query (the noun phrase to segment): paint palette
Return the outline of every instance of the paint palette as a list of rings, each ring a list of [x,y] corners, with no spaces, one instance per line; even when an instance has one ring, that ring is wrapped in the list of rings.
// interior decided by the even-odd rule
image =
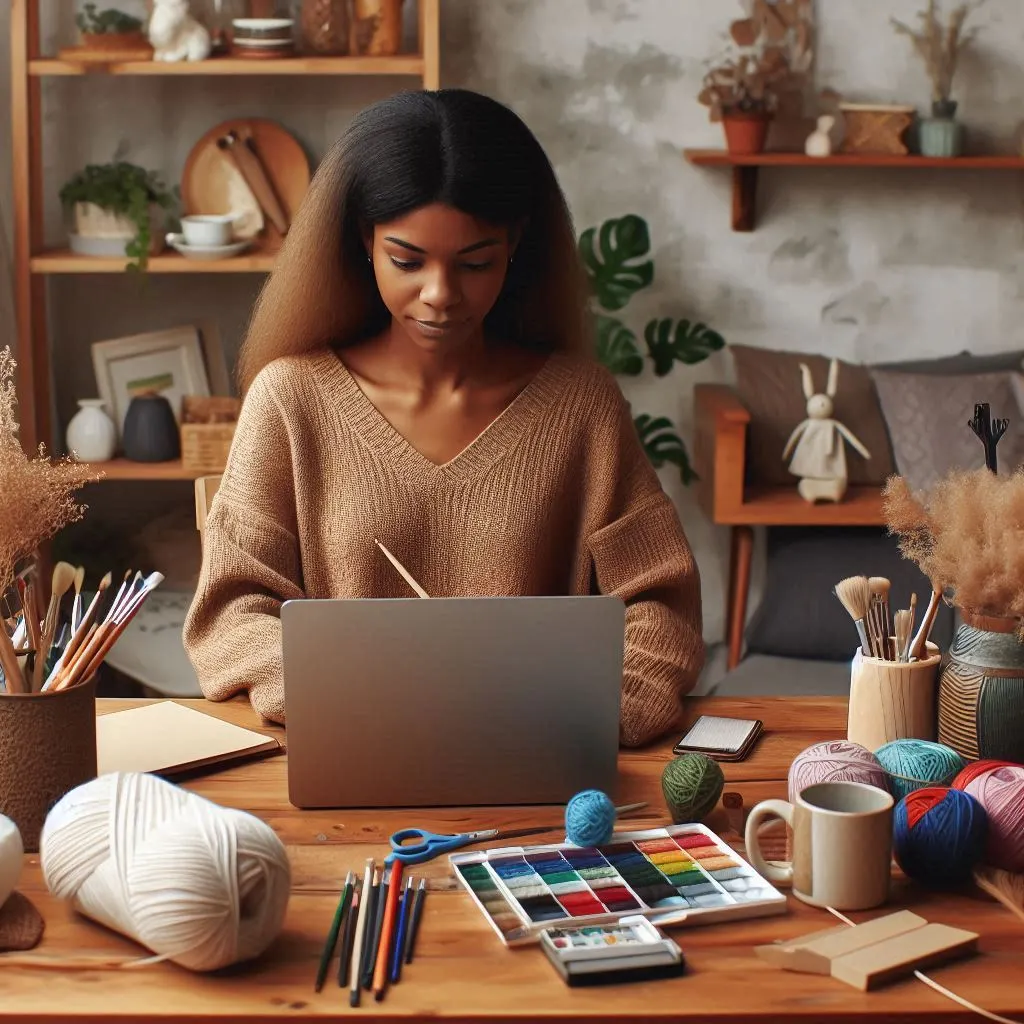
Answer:
[[[661,914],[667,911],[687,911],[687,925],[784,913],[787,899],[706,826],[696,823],[635,832],[616,833],[610,843],[596,847],[579,847],[569,843],[530,847],[507,847],[449,856],[454,872],[505,944],[514,945],[536,941],[542,931],[550,926],[615,921],[621,916]]]

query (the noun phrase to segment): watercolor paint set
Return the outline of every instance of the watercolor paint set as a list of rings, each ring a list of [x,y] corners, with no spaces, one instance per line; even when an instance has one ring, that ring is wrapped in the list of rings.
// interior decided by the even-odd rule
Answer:
[[[613,922],[626,915],[664,915],[667,911],[686,912],[686,925],[785,913],[787,898],[704,825],[693,823],[641,831],[616,833],[607,845],[582,848],[569,843],[527,847],[505,847],[449,856],[453,871],[503,942],[509,946],[536,942],[545,928]]]

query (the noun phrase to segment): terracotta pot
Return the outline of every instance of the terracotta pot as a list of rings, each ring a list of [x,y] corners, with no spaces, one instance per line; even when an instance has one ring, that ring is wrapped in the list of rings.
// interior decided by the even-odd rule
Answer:
[[[738,113],[723,113],[722,122],[728,150],[733,155],[746,155],[760,153],[764,151],[771,120],[771,115],[763,113]]]
[[[938,690],[938,740],[968,759],[995,759],[1024,764],[1024,646],[1016,635],[1019,620],[975,613],[962,608],[963,624],[958,630],[942,665]]]

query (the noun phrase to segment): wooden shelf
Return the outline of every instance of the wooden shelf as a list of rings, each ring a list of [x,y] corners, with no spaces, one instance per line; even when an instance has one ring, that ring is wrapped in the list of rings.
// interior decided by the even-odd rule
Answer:
[[[696,166],[731,168],[732,172],[732,227],[734,231],[751,232],[756,227],[756,199],[758,172],[761,167],[816,167],[907,169],[998,170],[1024,171],[1024,156],[981,155],[952,158],[939,158],[916,155],[901,156],[881,154],[836,154],[818,159],[799,152],[769,152],[747,155],[734,155],[724,150],[704,149],[687,149],[682,152],[685,159]]]
[[[734,508],[728,518],[729,525],[797,526],[876,526],[885,524],[882,513],[882,490],[877,487],[850,487],[841,502],[808,503],[798,494],[795,477],[792,487],[748,488],[744,492],[742,504]]]
[[[293,75],[382,75],[423,76],[425,64],[420,54],[412,54],[389,57],[296,57],[271,60],[229,57],[216,57],[202,61],[169,63],[150,60],[112,63],[79,62],[50,58],[29,60],[28,69],[31,76],[133,75],[158,76],[253,75],[263,76]]]
[[[90,468],[103,473],[103,478],[96,483],[137,480],[141,481],[180,480],[193,480],[208,473],[184,469],[180,460],[156,463],[135,462],[122,458],[117,458],[107,462],[90,464]]]
[[[275,258],[273,254],[257,251],[222,260],[199,260],[189,259],[173,251],[148,258],[147,273],[267,273],[272,269]],[[30,258],[30,267],[32,274],[69,274],[124,273],[129,263],[129,259],[84,256],[67,249],[57,249],[42,252]]]

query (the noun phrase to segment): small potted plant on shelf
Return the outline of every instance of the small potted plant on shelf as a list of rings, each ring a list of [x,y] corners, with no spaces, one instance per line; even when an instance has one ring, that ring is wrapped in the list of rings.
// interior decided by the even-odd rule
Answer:
[[[60,190],[60,199],[70,222],[70,245],[73,251],[86,255],[103,256],[126,256],[130,258],[129,268],[145,269],[149,256],[163,249],[165,220],[176,204],[176,194],[167,188],[156,173],[124,161],[116,161],[108,164],[89,165],[72,177]]]
[[[96,3],[85,3],[83,10],[76,17],[76,24],[80,33],[82,46],[89,50],[118,50],[145,49],[148,45],[143,29],[143,21],[114,8],[98,10]]]
[[[953,81],[961,53],[975,37],[977,29],[964,30],[971,12],[982,4],[983,0],[958,5],[950,14],[948,24],[944,24],[938,11],[936,0],[929,0],[927,8],[917,15],[922,27],[917,31],[894,18],[890,20],[898,33],[908,36],[912,41],[913,47],[924,63],[932,88],[931,118],[922,119],[919,126],[919,147],[922,155],[947,158],[959,156],[963,149],[963,126],[954,119],[958,103],[951,98]]]
[[[722,122],[729,152],[737,155],[763,152],[772,118],[780,107],[798,105],[813,58],[811,42],[811,0],[748,0],[745,6],[749,16],[732,22],[728,50],[708,69],[698,101],[709,107],[712,122]]]

